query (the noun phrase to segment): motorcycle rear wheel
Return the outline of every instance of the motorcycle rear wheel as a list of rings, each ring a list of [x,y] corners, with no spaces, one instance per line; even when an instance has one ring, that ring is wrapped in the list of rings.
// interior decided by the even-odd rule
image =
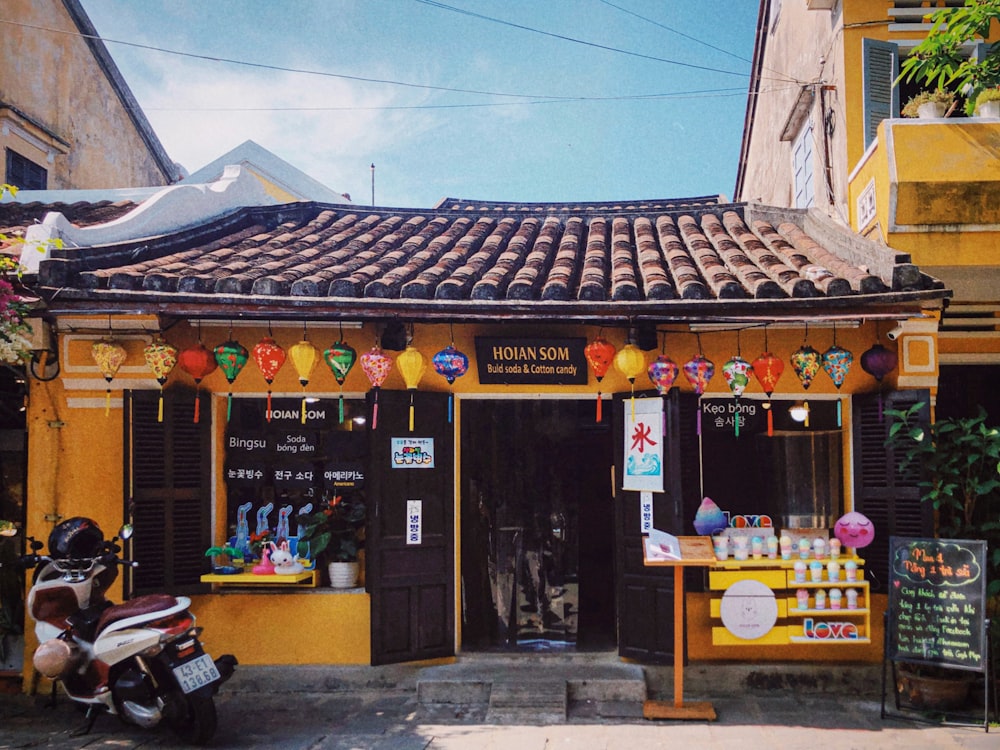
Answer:
[[[165,717],[165,721],[175,735],[184,742],[194,745],[205,745],[211,740],[215,733],[217,726],[217,715],[213,697],[193,694],[176,694],[170,699],[173,704]]]

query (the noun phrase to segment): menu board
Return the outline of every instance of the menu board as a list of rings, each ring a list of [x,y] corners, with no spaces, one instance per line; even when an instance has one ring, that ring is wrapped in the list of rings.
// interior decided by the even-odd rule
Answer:
[[[889,643],[888,659],[924,663],[975,671],[986,671],[985,589],[986,541],[975,540],[933,539],[890,537]]]

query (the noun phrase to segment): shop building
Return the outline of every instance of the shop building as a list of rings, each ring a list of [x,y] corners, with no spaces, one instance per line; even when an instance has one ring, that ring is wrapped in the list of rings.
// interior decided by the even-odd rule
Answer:
[[[888,522],[918,534],[930,531],[926,510],[885,459],[885,405],[928,395],[897,388],[937,374],[937,322],[950,292],[902,253],[852,234],[817,211],[703,199],[570,204],[524,204],[447,200],[427,210],[311,203],[253,206],[150,237],[131,231],[127,215],[113,227],[71,228],[48,219],[30,239],[62,238],[40,263],[37,283],[58,374],[29,380],[27,534],[43,539],[58,518],[86,513],[107,530],[132,521],[131,553],[141,564],[123,583],[123,596],[161,588],[190,594],[212,651],[235,653],[242,663],[382,663],[443,658],[477,650],[600,649],[642,662],[673,660],[673,575],[642,563],[643,532],[650,526],[688,536],[702,499],[709,496],[739,525],[783,526],[807,516],[826,526],[846,510],[861,510],[875,522],[877,542]],[[363,497],[366,507],[363,580],[354,588],[334,591],[323,573],[261,583],[215,577],[205,551],[237,537],[241,515],[274,529],[283,517],[293,533],[300,508],[334,496]],[[692,572],[686,601],[687,655],[691,659],[878,660],[881,656],[879,575],[885,542],[864,556],[873,574],[853,643],[795,642],[803,619],[784,612],[766,645],[720,640],[716,595]],[[658,487],[644,490],[629,482],[636,443],[624,429],[637,409],[660,434]],[[766,393],[759,376],[731,388],[723,374],[768,352],[785,367]],[[896,344],[888,334],[902,324],[921,332],[922,348],[890,368]],[[198,348],[248,353],[243,368],[192,366]],[[267,338],[289,355],[279,370],[260,369],[250,352]],[[601,338],[621,357],[598,380],[586,348]],[[647,374],[650,362],[669,356],[681,372],[660,394]],[[339,379],[322,358],[339,343],[356,351],[355,364]],[[151,366],[145,354],[169,344],[188,366]],[[468,367],[436,372],[434,358],[451,347],[468,357]],[[818,367],[823,353],[849,351],[853,363],[838,373]],[[886,352],[877,380],[860,362],[871,350]],[[684,376],[684,364],[701,373],[703,393]],[[808,408],[803,422],[792,419],[792,406]],[[887,492],[868,492],[878,476]],[[107,347],[124,355],[112,367]]]

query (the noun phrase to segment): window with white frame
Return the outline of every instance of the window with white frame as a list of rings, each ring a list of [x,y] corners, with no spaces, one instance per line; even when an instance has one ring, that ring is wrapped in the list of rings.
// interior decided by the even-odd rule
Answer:
[[[814,171],[813,148],[813,127],[811,119],[807,119],[792,144],[792,152],[794,183],[794,208],[803,208],[812,206],[814,202]]]

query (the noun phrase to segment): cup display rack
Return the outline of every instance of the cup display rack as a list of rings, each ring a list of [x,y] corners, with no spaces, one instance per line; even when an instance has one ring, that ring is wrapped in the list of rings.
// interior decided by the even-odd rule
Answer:
[[[841,555],[834,561],[829,557],[802,559],[797,554],[791,559],[761,557],[757,559],[718,561],[709,568],[709,586],[711,594],[712,641],[713,645],[776,645],[799,644],[837,646],[871,643],[871,618],[869,582],[864,577],[864,560],[854,555]],[[730,587],[745,580],[757,581],[772,591],[777,605],[777,622],[769,631],[754,640],[738,637],[722,624],[722,598]],[[821,575],[817,581],[813,579],[808,567],[813,561],[821,564]],[[845,564],[850,560],[856,567],[855,581],[848,580]],[[806,563],[805,581],[797,578],[795,568],[797,562]],[[833,608],[830,594],[835,588],[841,595],[839,608]],[[829,562],[836,562],[840,567],[832,581],[829,574]],[[848,607],[848,590],[855,591],[856,601],[853,607]],[[799,590],[806,592],[805,607],[800,606]]]

